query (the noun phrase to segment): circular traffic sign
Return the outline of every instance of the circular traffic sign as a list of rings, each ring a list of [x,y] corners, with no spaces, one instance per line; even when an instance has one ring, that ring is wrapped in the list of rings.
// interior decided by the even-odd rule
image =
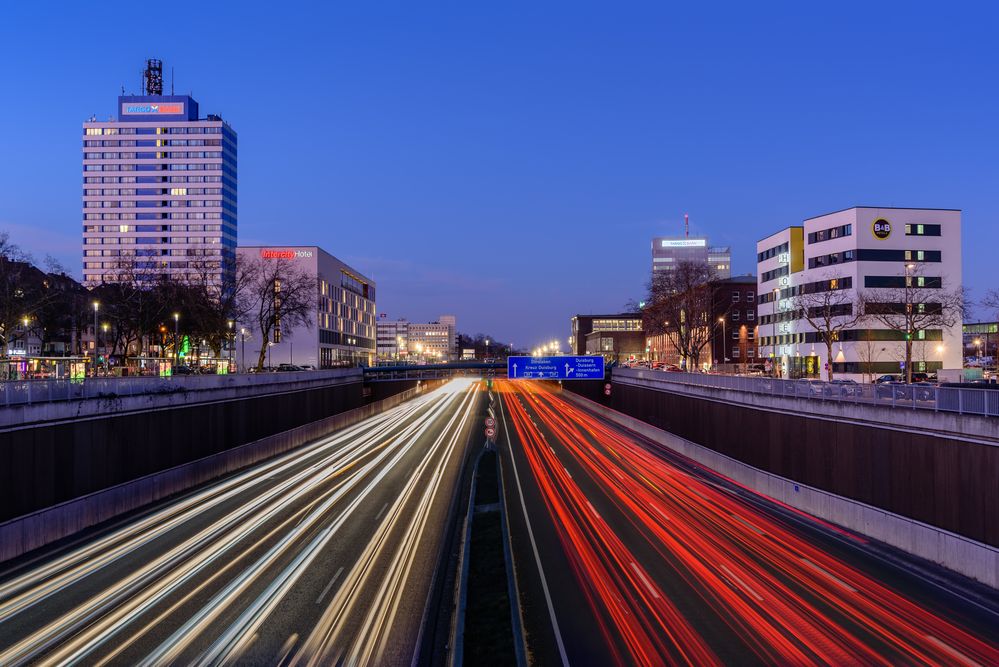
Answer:
[[[604,387],[604,389],[608,391],[611,389],[611,385],[610,383],[606,383]]]
[[[604,390],[604,394],[607,396],[610,396],[611,394],[611,389],[608,388]]]
[[[495,419],[491,417],[489,417],[485,419],[485,423],[486,427],[494,427],[496,424]]]
[[[496,433],[494,428],[486,428],[485,431],[485,435],[487,438],[491,438],[495,436],[495,432]]]

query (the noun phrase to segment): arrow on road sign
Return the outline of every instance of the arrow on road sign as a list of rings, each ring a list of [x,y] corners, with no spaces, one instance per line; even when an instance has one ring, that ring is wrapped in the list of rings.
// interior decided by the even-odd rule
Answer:
[[[568,376],[574,369],[569,367],[571,366],[567,363],[565,365],[566,372],[566,376]]]

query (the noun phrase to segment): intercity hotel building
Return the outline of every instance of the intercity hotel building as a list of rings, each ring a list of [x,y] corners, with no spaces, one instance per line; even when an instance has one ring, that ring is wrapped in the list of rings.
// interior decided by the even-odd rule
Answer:
[[[237,237],[237,134],[219,115],[200,116],[199,103],[189,95],[163,95],[161,62],[150,60],[144,74],[144,95],[119,95],[113,117],[105,122],[92,118],[83,124],[82,148],[83,160],[83,274],[86,285],[125,280],[148,281],[164,278],[205,277],[217,284],[234,272]]]
[[[802,316],[803,294],[813,295],[840,289],[844,294],[828,301],[841,310],[843,318],[853,318],[861,294],[875,302],[899,293],[899,288],[911,288],[913,308],[934,308],[941,293],[957,291],[962,285],[961,236],[961,214],[960,210],[874,207],[854,207],[804,220],[802,225],[787,227],[757,242],[758,318],[757,336],[761,355],[785,377],[827,378],[830,367],[835,376],[860,380],[903,371],[906,331],[895,330],[870,317],[844,330],[834,346],[832,359],[827,359],[826,344]],[[929,372],[962,367],[962,322],[960,316],[952,327],[929,327],[913,336],[913,371]]]
[[[373,365],[376,349],[376,287],[374,281],[317,246],[240,246],[236,252],[241,261],[286,261],[297,269],[316,278],[315,306],[311,315],[311,326],[277,327],[270,341],[261,341],[259,331],[255,331],[252,323],[241,323],[236,337],[240,355],[245,353],[246,361],[239,357],[240,367],[255,363],[262,345],[267,345],[267,364],[273,366],[287,363],[324,368],[346,366]]]

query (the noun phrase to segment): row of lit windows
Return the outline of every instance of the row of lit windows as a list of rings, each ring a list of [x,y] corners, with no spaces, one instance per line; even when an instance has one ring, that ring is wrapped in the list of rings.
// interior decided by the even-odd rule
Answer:
[[[169,231],[176,232],[195,231],[199,232],[206,231],[210,232],[217,231],[221,231],[221,225],[211,224],[179,225],[175,224],[161,225],[106,225],[102,226],[94,225],[84,225],[84,233],[113,232],[125,233],[131,232]]]
[[[222,139],[180,139],[166,140],[162,139],[152,140],[133,140],[84,140],[84,147],[96,148],[97,147],[132,147],[136,146],[141,147],[145,146],[156,147],[183,146],[222,146]]]
[[[162,213],[151,214],[145,213],[85,213],[82,218],[86,221],[141,220],[221,220],[224,214],[217,212],[172,212],[168,214]]]
[[[107,200],[84,201],[84,208],[161,208],[165,207],[178,208],[193,208],[216,207],[221,206],[221,200]]]
[[[145,189],[125,188],[86,188],[84,191],[84,196],[124,196],[169,194],[173,196],[196,195],[217,195],[222,194],[221,188],[172,188],[168,189],[162,188]]]
[[[222,176],[216,176],[200,175],[196,176],[142,176],[138,177],[134,176],[89,176],[85,177],[84,182],[88,184],[105,183],[147,183],[151,184],[162,183],[222,183]]]
[[[202,158],[221,158],[223,153],[216,151],[175,151],[169,152],[157,151],[155,152],[88,152],[84,154],[84,159],[92,160],[143,159],[179,159]]]
[[[210,127],[173,127],[169,128],[159,127],[118,127],[96,128],[85,128],[85,135],[90,136],[100,136],[148,134],[222,134],[222,128],[218,126]]]
[[[162,164],[126,164],[88,164],[84,165],[85,171],[92,172],[109,171],[107,172],[124,171],[221,171],[222,164],[198,163]]]

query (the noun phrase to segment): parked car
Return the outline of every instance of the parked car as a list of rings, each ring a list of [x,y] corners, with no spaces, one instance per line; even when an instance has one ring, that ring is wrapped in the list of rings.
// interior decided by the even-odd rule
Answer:
[[[178,365],[173,367],[172,372],[173,375],[193,375],[197,373],[195,369],[189,366],[185,365]]]
[[[892,374],[886,374],[878,377],[874,380],[874,384],[898,383],[901,379],[900,376]]]
[[[829,395],[834,396],[853,397],[862,395],[863,391],[861,386],[855,381],[851,379],[833,379],[828,382]]]
[[[819,379],[801,378],[796,381],[795,390],[796,388],[795,395],[805,395],[821,396],[824,394],[825,384]]]
[[[292,364],[288,363],[283,363],[278,366],[276,370],[279,372],[284,372],[301,371],[305,369],[297,365]]]

